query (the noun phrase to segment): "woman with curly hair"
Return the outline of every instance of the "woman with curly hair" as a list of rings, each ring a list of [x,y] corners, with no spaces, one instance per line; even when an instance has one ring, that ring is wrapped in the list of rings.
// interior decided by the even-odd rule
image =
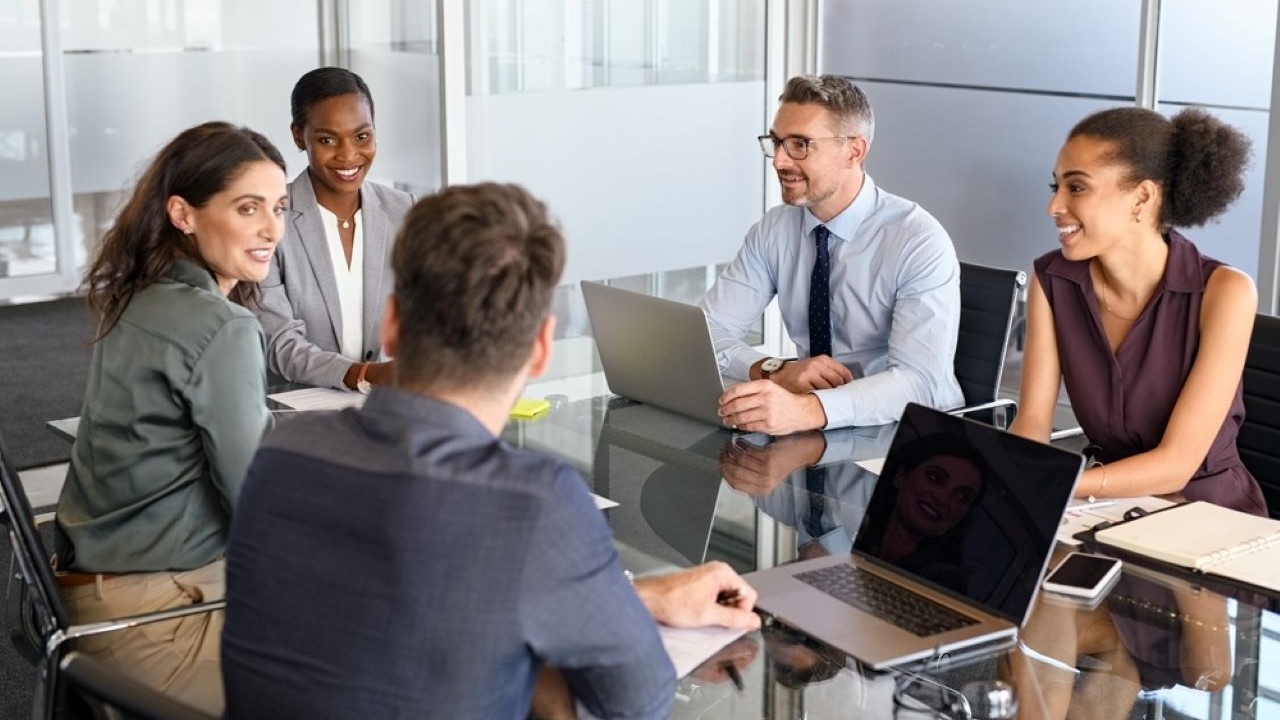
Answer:
[[[1072,129],[1056,160],[1048,212],[1055,222],[1061,248],[1038,258],[1027,304],[1027,339],[1019,412],[1011,431],[1041,441],[1048,439],[1060,382],[1064,381],[1077,418],[1102,462],[1083,473],[1076,494],[1101,497],[1177,493],[1256,514],[1266,515],[1261,489],[1240,460],[1235,440],[1244,416],[1241,378],[1257,305],[1256,289],[1248,275],[1201,254],[1175,227],[1201,226],[1224,211],[1240,195],[1251,146],[1246,136],[1201,110],[1185,109],[1171,119],[1146,109],[1129,107],[1106,110],[1085,118]]]

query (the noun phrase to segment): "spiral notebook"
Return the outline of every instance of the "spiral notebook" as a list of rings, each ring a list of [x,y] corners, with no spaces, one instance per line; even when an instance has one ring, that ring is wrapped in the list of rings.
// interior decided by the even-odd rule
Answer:
[[[1210,575],[1217,576],[1280,592],[1280,521],[1248,514],[1205,502],[1192,502],[1156,512],[1097,531],[1092,536],[1096,542]]]

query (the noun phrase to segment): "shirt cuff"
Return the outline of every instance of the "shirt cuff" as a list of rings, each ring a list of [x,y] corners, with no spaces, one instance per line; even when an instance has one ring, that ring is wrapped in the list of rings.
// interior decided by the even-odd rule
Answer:
[[[821,389],[813,391],[820,401],[827,419],[827,424],[822,429],[829,430],[853,425],[855,420],[853,396],[851,384],[835,388]]]
[[[751,349],[745,349],[738,353],[730,360],[729,365],[726,369],[725,375],[732,378],[740,380],[750,380],[750,368],[757,362],[770,356]]]

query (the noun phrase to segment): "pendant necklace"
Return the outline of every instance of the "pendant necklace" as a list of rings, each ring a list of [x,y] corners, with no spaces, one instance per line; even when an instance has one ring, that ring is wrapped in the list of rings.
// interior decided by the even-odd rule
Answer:
[[[1138,316],[1130,317],[1121,314],[1112,309],[1109,300],[1108,284],[1105,275],[1099,271],[1099,276],[1102,281],[1101,285],[1102,293],[1102,303],[1105,310],[1116,317],[1129,322],[1135,321]]]

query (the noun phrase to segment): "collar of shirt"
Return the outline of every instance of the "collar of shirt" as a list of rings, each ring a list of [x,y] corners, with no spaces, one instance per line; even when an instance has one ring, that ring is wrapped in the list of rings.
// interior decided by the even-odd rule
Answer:
[[[492,441],[497,440],[471,413],[460,407],[419,393],[384,385],[375,386],[359,412],[363,416],[378,418],[390,416],[403,420],[405,425],[428,425],[447,430],[451,435],[471,436]]]
[[[857,196],[846,208],[828,222],[824,223],[814,216],[808,207],[804,209],[802,228],[804,237],[808,238],[817,226],[825,225],[829,231],[831,238],[837,241],[851,241],[864,220],[871,214],[877,203],[878,190],[870,175],[864,172],[862,186]]]
[[[1200,255],[1193,243],[1176,230],[1171,230],[1165,235],[1169,251],[1164,274],[1155,292],[1204,293],[1206,285],[1200,262]],[[1087,280],[1091,288],[1090,260],[1071,261],[1062,256],[1061,251],[1057,252],[1045,269],[1046,273],[1067,279],[1085,288]]]
[[[175,260],[163,275],[170,280],[213,292],[221,296],[225,297],[210,271],[189,260],[180,258]]]

